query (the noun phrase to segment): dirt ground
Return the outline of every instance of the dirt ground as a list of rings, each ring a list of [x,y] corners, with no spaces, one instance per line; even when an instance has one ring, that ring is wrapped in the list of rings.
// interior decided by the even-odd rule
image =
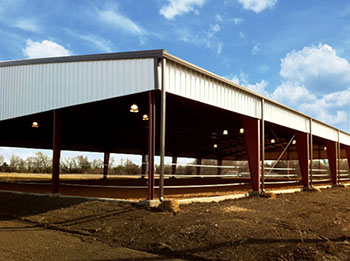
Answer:
[[[159,260],[164,257],[194,260],[350,260],[350,188],[332,188],[316,192],[304,192],[280,195],[275,199],[254,197],[247,199],[225,201],[218,203],[199,203],[188,205],[181,205],[181,212],[175,213],[127,204],[113,202],[91,201],[54,197],[21,195],[8,193],[0,193],[0,216],[3,221],[17,221],[40,228],[77,237],[82,241],[96,246],[113,248],[124,247],[162,256]],[[50,251],[54,254],[67,252],[68,257],[75,251],[56,247],[52,244]],[[17,249],[11,249],[13,256],[21,255],[23,248],[19,245]],[[12,232],[1,228],[2,238]],[[119,260],[109,256],[101,260]],[[134,257],[131,253],[125,261]],[[17,242],[23,239],[18,235]]]

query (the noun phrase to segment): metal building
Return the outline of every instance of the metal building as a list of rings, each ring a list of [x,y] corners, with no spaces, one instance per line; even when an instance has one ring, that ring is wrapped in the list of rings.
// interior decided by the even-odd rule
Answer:
[[[160,198],[163,198],[164,164],[164,156],[218,159],[248,159],[252,186],[253,191],[260,192],[262,188],[261,177],[264,173],[263,163],[265,159],[276,159],[292,141],[294,146],[289,146],[288,159],[298,159],[304,187],[312,186],[312,158],[328,158],[333,185],[339,184],[339,166],[340,158],[350,158],[350,135],[344,132],[240,86],[172,55],[163,50],[146,51],[11,61],[0,62],[0,146],[11,146],[33,148],[53,149],[53,161],[52,192],[58,192],[59,184],[59,162],[61,150],[72,150],[105,152],[105,161],[108,161],[109,153],[128,153],[149,155],[149,178],[154,181],[154,154],[160,155]],[[154,198],[154,182],[149,182],[149,199]],[[130,113],[131,104],[138,105],[133,109],[139,113]],[[268,141],[277,137],[279,142],[273,143]],[[32,128],[33,123],[38,124],[39,128]]]

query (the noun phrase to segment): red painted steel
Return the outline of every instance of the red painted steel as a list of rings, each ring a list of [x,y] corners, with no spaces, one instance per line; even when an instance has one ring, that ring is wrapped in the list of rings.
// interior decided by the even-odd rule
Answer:
[[[104,162],[103,177],[105,179],[107,179],[108,172],[109,166],[110,153],[108,152],[104,152]]]
[[[252,118],[245,118],[243,121],[244,135],[248,156],[248,160],[250,172],[252,188],[254,192],[261,192],[261,173],[260,150],[260,120]]]
[[[346,146],[345,149],[346,150],[346,154],[348,165],[348,169],[350,172],[350,147],[348,146]]]
[[[52,193],[58,193],[59,191],[59,180],[60,164],[61,144],[61,112],[59,111],[54,110],[53,113],[53,149],[52,170]]]
[[[298,157],[300,171],[301,173],[302,181],[304,188],[310,188],[309,171],[310,158],[309,149],[309,134],[305,133],[298,132],[297,134],[296,132],[296,146]]]
[[[155,144],[155,122],[156,118],[155,111],[155,96],[154,92],[149,92],[149,122],[148,143],[149,166],[148,179],[148,200],[153,200],[154,198],[154,189],[155,183],[154,178],[155,170],[154,166]]]
[[[338,184],[337,169],[337,143],[333,141],[328,141],[328,140],[326,141],[327,153],[331,177],[333,185],[337,185]]]
[[[141,173],[141,174],[143,178],[144,178],[146,171],[146,165],[147,167],[146,159],[146,155],[143,154],[142,157]]]

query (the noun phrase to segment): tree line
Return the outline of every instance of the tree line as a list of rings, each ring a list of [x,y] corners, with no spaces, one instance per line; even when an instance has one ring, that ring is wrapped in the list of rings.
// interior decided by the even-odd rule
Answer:
[[[52,158],[41,152],[37,152],[35,155],[27,157],[28,158],[24,159],[17,155],[13,154],[10,159],[8,164],[5,161],[3,155],[0,154],[0,172],[30,173],[52,173]],[[95,159],[91,161],[88,160],[87,156],[78,155],[78,156],[61,159],[60,164],[60,172],[64,174],[76,173],[80,174],[102,174],[104,166],[104,161],[100,159]],[[109,163],[109,174],[141,174],[141,167],[137,165],[130,160],[124,160],[120,162],[120,164],[116,165],[113,157],[111,157]]]

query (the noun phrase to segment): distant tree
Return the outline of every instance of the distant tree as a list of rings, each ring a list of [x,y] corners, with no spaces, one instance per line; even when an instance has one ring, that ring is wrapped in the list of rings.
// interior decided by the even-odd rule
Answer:
[[[4,159],[3,155],[0,154],[0,168],[4,163]]]
[[[79,155],[75,157],[76,162],[77,164],[77,168],[81,170],[81,173],[87,173],[87,171],[91,168],[91,164],[88,160],[87,156],[86,156]]]
[[[10,159],[10,163],[9,168],[11,172],[20,172],[24,171],[25,163],[23,159],[18,156],[14,154],[13,154]]]

